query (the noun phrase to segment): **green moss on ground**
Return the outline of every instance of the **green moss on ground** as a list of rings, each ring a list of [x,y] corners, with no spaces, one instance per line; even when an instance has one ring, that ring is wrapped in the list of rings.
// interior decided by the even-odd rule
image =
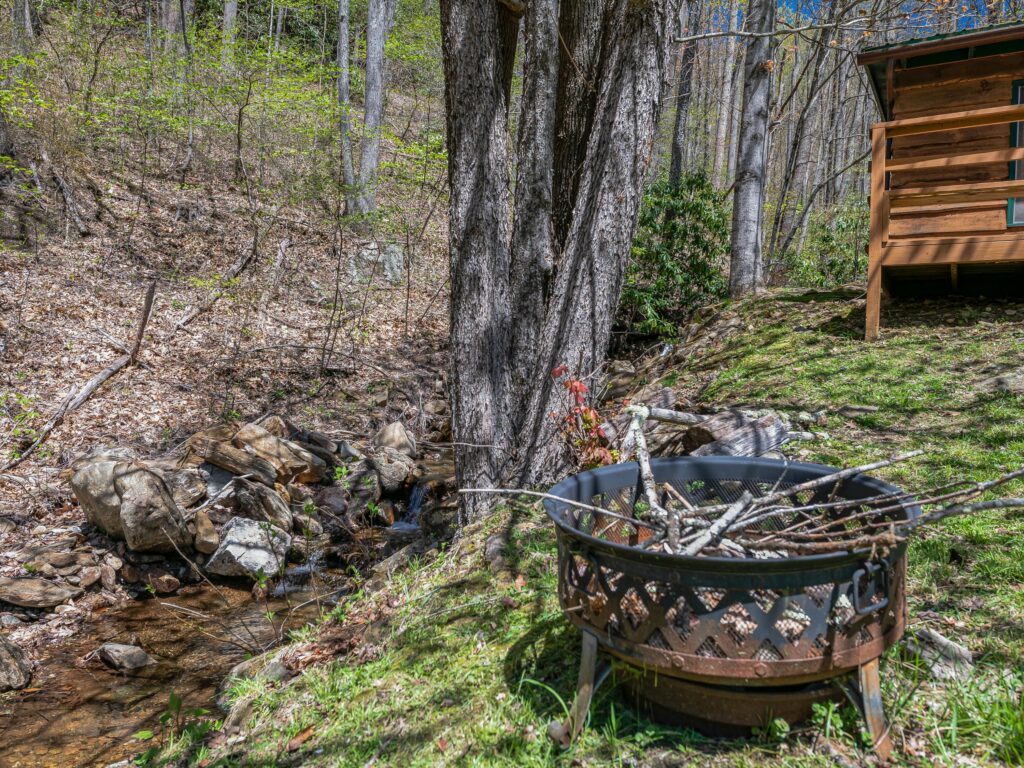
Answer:
[[[312,668],[285,688],[238,687],[236,695],[261,694],[246,735],[203,755],[203,764],[260,766],[759,765],[815,766],[865,761],[855,718],[849,708],[821,709],[815,726],[744,742],[707,740],[691,732],[663,728],[638,717],[614,689],[600,690],[582,739],[567,753],[554,749],[544,735],[545,723],[560,716],[575,684],[579,639],[561,616],[555,596],[555,555],[552,531],[537,505],[513,505],[464,537],[452,550],[431,556],[396,575],[384,593],[355,598],[324,629],[324,635],[372,624],[350,655]],[[957,478],[984,479],[1024,464],[1024,396],[978,393],[977,384],[1003,366],[1024,365],[1024,309],[1010,304],[942,304],[907,306],[888,312],[884,341],[870,346],[860,341],[863,305],[842,294],[775,294],[732,309],[744,320],[739,330],[659,375],[701,406],[747,404],[801,411],[831,408],[822,427],[832,438],[794,446],[790,455],[836,465],[850,465],[917,447],[929,452],[922,460],[889,468],[880,474],[909,489],[921,489]],[[897,763],[912,765],[1024,764],[1024,517],[990,514],[948,521],[913,542],[910,558],[910,623],[927,624],[967,645],[980,659],[969,682],[938,684],[895,649],[884,661],[884,698],[893,723]],[[482,551],[488,535],[508,533],[507,572],[485,568]],[[837,411],[842,405],[877,406],[877,411],[847,418]]]

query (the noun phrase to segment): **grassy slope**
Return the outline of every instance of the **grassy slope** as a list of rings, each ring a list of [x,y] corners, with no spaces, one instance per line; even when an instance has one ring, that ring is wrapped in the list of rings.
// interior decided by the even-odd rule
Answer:
[[[544,723],[561,714],[561,702],[573,689],[579,640],[561,617],[555,598],[553,537],[536,506],[515,506],[470,534],[454,549],[397,575],[387,593],[353,600],[343,621],[328,624],[324,637],[365,623],[385,627],[364,638],[355,654],[309,670],[294,684],[281,690],[243,683],[235,695],[261,693],[259,708],[246,738],[216,751],[206,764],[354,766],[373,765],[829,765],[835,752],[854,764],[863,760],[851,712],[821,713],[819,726],[779,742],[715,742],[636,719],[612,689],[600,691],[583,738],[568,754],[555,751],[544,736]],[[985,316],[976,307],[944,305],[889,312],[885,341],[871,346],[858,341],[864,311],[848,297],[778,295],[740,306],[743,328],[657,377],[704,405],[763,404],[796,411],[853,404],[878,406],[878,412],[848,419],[833,411],[824,427],[834,438],[793,448],[793,455],[834,464],[851,464],[907,448],[925,448],[927,458],[883,472],[888,478],[914,490],[958,477],[985,478],[1024,463],[1024,396],[974,394],[985,368],[1001,362],[1019,365],[1024,357],[1024,309],[1014,317],[998,304]],[[990,515],[948,522],[912,545],[910,624],[929,624],[964,643],[983,658],[971,682],[941,685],[926,678],[912,661],[890,652],[884,670],[886,704],[893,719],[898,762],[912,765],[1024,762],[1024,719],[1019,695],[1024,676],[1024,519]],[[483,567],[482,548],[487,536],[503,528],[512,530],[508,572],[494,573]],[[828,740],[813,737],[827,729]]]

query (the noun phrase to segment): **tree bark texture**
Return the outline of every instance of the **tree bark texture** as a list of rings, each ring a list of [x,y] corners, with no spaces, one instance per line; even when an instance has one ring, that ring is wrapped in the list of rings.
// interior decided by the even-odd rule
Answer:
[[[345,189],[346,211],[350,208],[356,187],[351,130],[350,65],[350,19],[349,0],[339,0],[337,65],[339,70],[337,85],[337,96],[339,111],[339,132],[342,172],[342,181]]]
[[[692,93],[694,65],[697,53],[697,41],[681,43],[680,59],[675,102],[675,114],[670,153],[669,184],[674,188],[678,187],[681,180],[685,159],[687,138],[685,129]],[[700,19],[701,8],[700,0],[684,0],[680,12],[680,38],[689,35]]]
[[[767,146],[774,45],[770,36],[763,34],[747,38],[744,71],[744,88],[737,160],[731,237],[730,294],[737,297],[756,290],[761,284],[762,259],[761,248],[761,226],[765,189]],[[750,32],[767,33],[775,28],[776,0],[751,0],[747,28]]]
[[[224,5],[222,21],[222,42],[223,48],[222,61],[226,66],[230,64],[232,56],[232,51],[237,35],[237,12],[238,0],[225,0]]]
[[[376,210],[376,189],[380,150],[380,135],[383,121],[385,80],[385,66],[384,47],[393,23],[397,0],[369,0],[366,33],[366,56],[363,133],[360,154],[358,193],[355,197],[353,214],[362,215]]]
[[[579,378],[590,381],[602,366],[635,226],[671,59],[669,51],[677,0],[597,0],[585,3],[532,0],[519,19],[518,4],[481,0],[442,0],[441,9],[446,85],[450,198],[452,398],[457,477],[461,487],[498,487],[510,483],[523,486],[551,480],[565,467],[565,447],[551,412],[565,412],[562,388],[549,373],[563,363]],[[509,125],[512,79],[520,28],[524,40],[522,90],[514,154]],[[485,514],[494,502],[485,494],[465,494],[462,524]]]
[[[736,64],[737,37],[731,33],[725,39],[725,55],[723,63],[722,86],[719,104],[713,172],[713,178],[716,185],[721,186],[726,172],[729,149],[729,134],[735,109],[733,92]],[[733,32],[739,28],[739,0],[730,0],[727,13],[728,31]]]

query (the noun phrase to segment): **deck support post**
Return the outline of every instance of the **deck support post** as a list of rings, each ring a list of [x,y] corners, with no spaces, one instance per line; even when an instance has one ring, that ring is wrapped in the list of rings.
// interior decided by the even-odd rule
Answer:
[[[888,225],[889,208],[888,195],[886,188],[886,130],[884,124],[876,124],[872,129],[871,135],[872,141],[870,215],[870,230],[866,314],[865,339],[873,342],[879,336],[883,253]]]

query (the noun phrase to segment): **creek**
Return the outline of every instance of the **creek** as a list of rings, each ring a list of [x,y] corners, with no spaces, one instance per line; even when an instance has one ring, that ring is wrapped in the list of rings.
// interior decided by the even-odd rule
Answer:
[[[159,717],[165,710],[172,691],[183,700],[183,709],[204,708],[219,716],[214,702],[219,686],[236,663],[277,643],[287,633],[315,620],[343,594],[348,581],[342,575],[324,571],[308,581],[302,591],[289,591],[285,597],[255,601],[249,589],[239,586],[201,584],[183,588],[173,597],[136,600],[122,608],[92,613],[74,636],[43,651],[31,687],[6,697],[0,707],[0,765],[4,768],[41,768],[79,766],[104,766],[132,756],[147,746],[131,736],[142,730],[159,731]],[[130,673],[117,672],[87,657],[104,642],[139,643],[159,663]]]

